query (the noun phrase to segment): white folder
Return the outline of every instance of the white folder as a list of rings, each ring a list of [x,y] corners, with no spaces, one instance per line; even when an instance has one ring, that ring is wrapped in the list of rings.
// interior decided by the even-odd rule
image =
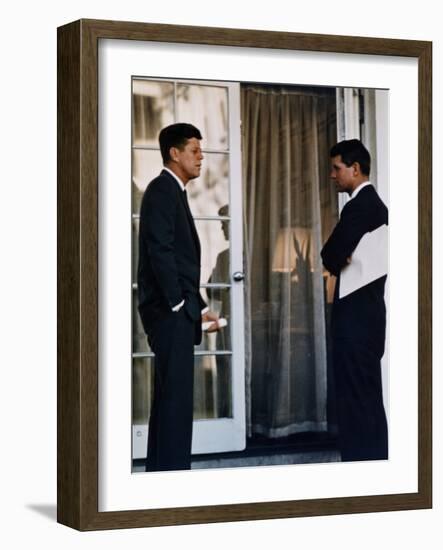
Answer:
[[[340,279],[339,297],[340,299],[348,295],[375,280],[387,274],[388,270],[388,225],[383,225],[373,231],[365,234],[360,241],[353,253],[351,258],[351,262],[341,270]]]

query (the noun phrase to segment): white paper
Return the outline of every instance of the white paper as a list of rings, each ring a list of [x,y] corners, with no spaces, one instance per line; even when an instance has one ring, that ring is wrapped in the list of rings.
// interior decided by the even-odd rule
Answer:
[[[207,321],[202,323],[202,331],[207,331],[212,324],[214,324],[214,321]],[[219,329],[227,326],[227,320],[224,318],[219,318],[217,322],[218,322]]]
[[[352,255],[350,264],[343,268],[340,275],[340,282],[339,295],[340,299],[387,274],[388,270],[388,225],[383,225],[375,230],[364,235],[357,246]]]

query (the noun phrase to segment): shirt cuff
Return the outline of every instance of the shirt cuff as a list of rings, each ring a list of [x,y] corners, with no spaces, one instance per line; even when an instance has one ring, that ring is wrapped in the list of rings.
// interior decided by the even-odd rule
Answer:
[[[177,312],[181,309],[185,302],[185,300],[182,300],[180,303],[173,307],[172,306],[172,310],[173,312]]]
[[[209,311],[209,307],[205,307],[201,312],[202,316],[203,315]]]

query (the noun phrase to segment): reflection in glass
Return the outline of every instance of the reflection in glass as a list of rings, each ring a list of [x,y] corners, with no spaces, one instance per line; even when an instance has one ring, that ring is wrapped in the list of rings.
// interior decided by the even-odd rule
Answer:
[[[228,141],[228,111],[227,88],[211,86],[207,86],[191,84],[178,84],[177,89],[177,120],[189,122],[199,128],[202,134],[205,148],[221,150],[227,150],[229,146]]]
[[[194,419],[207,419],[232,417],[231,376],[231,356],[226,356],[204,355],[195,357],[194,382]]]
[[[133,150],[133,168],[132,191],[132,203],[133,213],[139,214],[143,194],[148,185],[154,178],[158,176],[163,168],[163,164],[160,152],[160,150],[137,150]]]
[[[201,289],[201,293],[211,311],[216,313],[227,320],[227,326],[222,328],[218,331],[213,333],[203,332],[202,341],[200,345],[196,348],[200,351],[231,351],[231,329],[230,306],[231,292],[229,287],[227,288],[209,288]]]
[[[193,216],[216,216],[220,208],[229,203],[229,159],[227,154],[209,153],[205,152],[203,161],[201,174],[199,178],[189,181],[186,187],[190,208]],[[203,149],[206,144],[202,141]]]
[[[229,241],[226,239],[229,238],[229,221],[221,220],[195,220],[196,229],[198,233],[201,246],[201,284],[212,283],[230,283],[229,250]]]
[[[160,130],[164,127],[174,122],[174,87],[173,83],[168,83],[133,79],[133,141],[135,146],[141,146],[158,147],[158,135]]]
[[[133,360],[132,381],[132,391],[133,395],[132,404],[132,424],[147,424],[150,412],[154,385],[154,375],[153,358],[137,358]]]
[[[138,218],[133,218],[132,221],[132,282],[135,283],[137,282],[138,257],[139,256],[138,249],[139,227],[140,222]]]
[[[138,310],[138,304],[137,291],[135,288],[133,291],[132,311],[133,327],[132,325],[133,343],[133,353],[139,353],[152,352],[147,340]]]

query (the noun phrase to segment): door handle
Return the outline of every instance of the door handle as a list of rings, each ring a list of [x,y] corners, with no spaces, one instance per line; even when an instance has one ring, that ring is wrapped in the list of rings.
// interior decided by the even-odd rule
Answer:
[[[243,281],[245,277],[245,275],[243,272],[237,271],[233,273],[233,280],[237,282]]]

